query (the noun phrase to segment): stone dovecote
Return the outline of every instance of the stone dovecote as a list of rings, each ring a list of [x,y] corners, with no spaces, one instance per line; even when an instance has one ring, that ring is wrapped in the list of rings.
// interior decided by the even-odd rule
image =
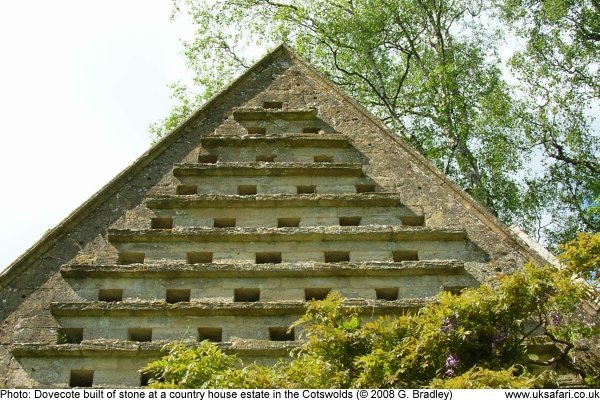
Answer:
[[[519,268],[528,260],[542,261],[541,257],[401,140],[285,46],[278,47],[135,162],[20,257],[0,277],[1,318],[0,341],[0,387],[139,386],[145,383],[138,370],[147,362],[160,356],[164,341],[185,339],[213,341],[249,362],[269,363],[286,356],[301,332],[287,329],[305,310],[306,302],[336,290],[347,299],[347,305],[360,309],[366,319],[415,311],[441,291],[458,292]]]

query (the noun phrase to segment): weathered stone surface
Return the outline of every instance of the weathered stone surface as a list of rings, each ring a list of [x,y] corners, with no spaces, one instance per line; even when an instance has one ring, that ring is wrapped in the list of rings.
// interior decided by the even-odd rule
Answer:
[[[270,109],[262,107],[235,107],[232,113],[235,120],[238,121],[272,120],[314,120],[317,116],[317,108],[303,108],[295,109],[291,108],[273,109],[275,108]]]
[[[118,265],[66,265],[61,268],[63,278],[84,278],[89,277],[106,278],[110,277],[147,279],[158,278],[186,278],[215,276],[220,278],[229,277],[267,277],[332,276],[391,276],[400,275],[411,276],[434,275],[452,275],[464,273],[464,262],[455,260],[429,260],[427,261],[404,261],[395,263],[385,262],[363,262],[336,264],[315,262],[293,263],[283,263],[276,266],[269,264],[239,263],[233,264],[216,264],[212,263],[200,264],[165,263],[157,264],[135,264],[130,266]]]
[[[263,208],[286,207],[348,207],[369,208],[381,206],[397,207],[401,205],[399,196],[395,193],[359,194],[334,195],[326,194],[278,194],[245,196],[235,195],[214,195],[164,196],[149,198],[146,202],[147,206],[154,209],[168,209],[199,208],[203,207],[212,208]]]
[[[460,241],[466,239],[464,230],[457,228],[436,228],[401,226],[378,226],[344,227],[336,226],[320,227],[308,228],[216,228],[183,228],[171,231],[159,230],[122,230],[112,229],[108,230],[109,240],[113,243],[125,242],[129,243],[158,241],[163,242],[173,241],[177,242],[188,240],[244,242],[248,241],[259,242],[276,240],[280,242],[285,241],[314,241],[321,240],[334,241],[351,240],[378,241],[382,240],[389,241],[405,240]]]
[[[74,303],[52,303],[50,308],[53,315],[58,317],[73,316],[134,316],[159,315],[163,316],[184,315],[287,315],[294,314],[299,315],[303,314],[306,308],[306,302],[296,301],[258,302],[240,302],[236,303],[217,301],[211,302],[184,302],[173,304],[168,304],[164,302],[96,302]],[[348,300],[344,303],[345,307],[376,314],[385,314],[395,310],[400,312],[410,309],[418,309],[431,302],[433,299],[403,299],[394,301]]]
[[[296,176],[300,175],[323,176],[363,176],[362,164],[337,164],[331,165],[324,163],[315,164],[293,163],[266,163],[262,162],[246,163],[239,163],[195,164],[175,164],[173,171],[176,177],[193,176],[218,176],[222,177],[231,176]]]

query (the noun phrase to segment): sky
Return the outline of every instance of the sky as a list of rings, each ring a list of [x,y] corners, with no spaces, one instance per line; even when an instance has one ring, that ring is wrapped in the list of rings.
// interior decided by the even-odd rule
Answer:
[[[1,182],[0,209],[2,213],[0,229],[0,272],[49,230],[50,230],[150,147],[148,125],[167,115],[173,103],[169,96],[168,84],[187,76],[180,38],[189,37],[192,27],[185,19],[170,20],[171,0],[73,0],[20,0],[0,2],[0,176]]]

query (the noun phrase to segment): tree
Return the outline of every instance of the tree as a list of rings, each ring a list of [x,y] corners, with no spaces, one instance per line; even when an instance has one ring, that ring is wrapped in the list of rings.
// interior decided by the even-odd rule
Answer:
[[[153,377],[151,384],[155,387],[184,388],[352,388],[369,387],[392,388],[404,387],[471,388],[511,388],[556,386],[556,375],[549,370],[540,371],[534,367],[561,365],[577,373],[591,385],[600,383],[599,370],[587,371],[579,367],[569,356],[577,341],[598,332],[598,325],[585,324],[577,315],[585,284],[571,280],[571,270],[527,265],[524,270],[502,279],[496,288],[487,285],[463,291],[459,296],[443,293],[437,296],[436,301],[415,314],[363,323],[357,311],[344,306],[343,298],[334,292],[324,300],[309,303],[306,313],[294,326],[302,328],[303,342],[290,359],[281,361],[271,368],[252,364],[243,367],[235,356],[223,354],[216,346],[205,341],[195,347],[183,342],[170,344],[170,354],[146,366],[144,371]],[[554,354],[539,354],[535,344],[541,341],[554,344],[557,350]]]
[[[516,116],[523,127],[526,146],[541,154],[545,167],[537,177],[531,177],[526,181],[533,193],[547,193],[555,195],[549,197],[541,196],[548,202],[531,207],[524,221],[531,229],[544,223],[543,214],[549,210],[552,215],[562,215],[559,226],[547,231],[553,243],[560,243],[573,238],[577,231],[597,232],[600,228],[600,216],[592,211],[600,203],[600,164],[598,160],[599,142],[598,128],[593,128],[594,119],[600,99],[600,3],[595,0],[504,0],[501,5],[502,19],[512,27],[512,32],[526,42],[523,49],[514,53],[510,62],[513,73],[518,77],[520,89],[517,94],[520,101],[516,111]]]
[[[571,88],[567,73],[556,67],[548,82],[556,93],[570,92],[569,96],[558,97],[553,95],[548,107],[530,107],[542,94],[538,78],[528,71],[543,72],[549,68],[540,66],[540,59],[521,53],[516,54],[512,62],[522,93],[505,83],[497,53],[501,42],[500,31],[490,27],[508,22],[516,34],[533,38],[535,30],[525,29],[540,19],[528,12],[526,1],[506,0],[500,20],[492,3],[472,0],[337,0],[333,1],[263,0],[175,0],[176,12],[188,12],[198,28],[193,39],[185,45],[188,63],[194,77],[191,85],[174,84],[173,95],[180,101],[170,116],[151,128],[156,138],[164,135],[254,61],[258,43],[268,48],[281,41],[292,44],[301,55],[376,115],[401,137],[410,143],[456,182],[506,223],[518,223],[538,239],[548,239],[550,245],[572,238],[576,230],[595,231],[600,222],[587,211],[597,203],[600,192],[597,176],[598,160],[598,140],[585,105],[597,100],[598,77],[590,73],[581,85]],[[597,18],[586,9],[583,28],[576,24],[560,26],[570,32],[577,31],[586,43],[596,44]],[[589,46],[587,53],[582,51],[577,65],[591,72],[596,66],[597,47]],[[581,87],[592,87],[587,96],[575,96]]]

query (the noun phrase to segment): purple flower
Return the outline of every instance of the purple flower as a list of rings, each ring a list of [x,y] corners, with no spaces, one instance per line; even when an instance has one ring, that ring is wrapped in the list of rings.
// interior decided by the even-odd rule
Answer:
[[[459,364],[459,360],[453,355],[449,355],[446,360],[445,365],[446,370],[445,371],[445,375],[450,377],[454,376],[455,370],[458,366]]]
[[[493,338],[492,343],[492,349],[495,351],[499,346],[501,344],[505,341],[508,337],[504,328],[505,327],[502,327],[497,335]]]
[[[458,314],[454,311],[452,315],[448,317],[443,320],[443,324],[441,328],[442,333],[447,334],[452,332],[456,327],[458,323]]]
[[[552,321],[553,325],[557,326],[558,325],[562,322],[562,316],[556,311],[552,313]]]

